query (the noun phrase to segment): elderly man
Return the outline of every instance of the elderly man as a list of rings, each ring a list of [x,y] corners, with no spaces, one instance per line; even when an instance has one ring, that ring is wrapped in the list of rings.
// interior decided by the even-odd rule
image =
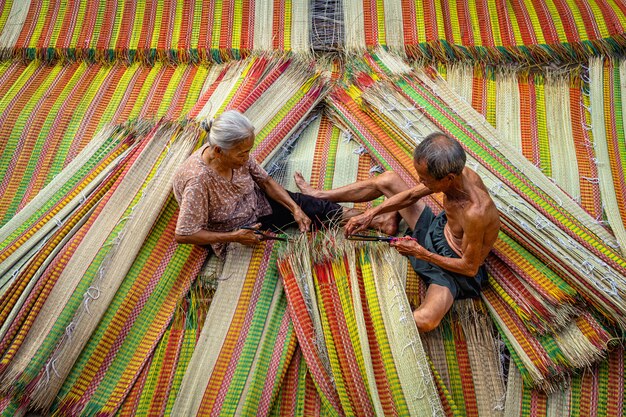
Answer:
[[[496,241],[500,226],[499,213],[484,184],[476,172],[465,166],[466,158],[464,150],[456,140],[442,133],[433,133],[424,139],[415,149],[413,162],[420,184],[410,189],[395,172],[387,172],[373,178],[332,190],[316,190],[309,186],[300,174],[296,174],[296,182],[303,193],[334,202],[359,202],[372,200],[382,195],[387,197],[384,203],[350,219],[345,227],[345,233],[349,235],[360,231],[371,225],[374,218],[384,213],[398,212],[412,228],[409,236],[395,240],[390,244],[404,255],[408,256],[414,269],[428,285],[426,295],[421,304],[413,313],[419,331],[426,332],[434,330],[451,307],[455,299],[474,298],[479,296],[482,283],[486,280],[486,271],[482,264]],[[443,210],[437,217],[421,199],[433,193],[443,193]]]

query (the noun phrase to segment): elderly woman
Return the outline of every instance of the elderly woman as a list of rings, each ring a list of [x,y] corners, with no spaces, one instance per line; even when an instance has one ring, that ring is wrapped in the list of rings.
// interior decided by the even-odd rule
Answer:
[[[208,143],[193,154],[181,165],[175,174],[173,185],[175,196],[181,207],[176,229],[176,242],[203,245],[210,245],[218,256],[223,257],[228,242],[236,242],[246,245],[256,245],[262,238],[257,232],[258,228],[280,230],[295,222],[302,233],[309,230],[312,222],[318,226],[323,222],[340,222],[360,212],[356,210],[344,208],[338,204],[302,194],[288,192],[268,175],[250,156],[254,141],[254,128],[250,121],[238,111],[226,111],[208,126]]]

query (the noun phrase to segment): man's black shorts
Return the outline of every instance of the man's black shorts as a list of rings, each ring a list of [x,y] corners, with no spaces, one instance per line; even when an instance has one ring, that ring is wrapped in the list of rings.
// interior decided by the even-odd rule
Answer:
[[[475,298],[479,297],[482,284],[487,281],[487,273],[483,264],[475,277],[466,276],[452,272],[411,256],[409,259],[415,271],[420,275],[427,285],[436,284],[449,288],[455,300],[456,299]],[[459,258],[458,254],[450,247],[444,235],[444,228],[447,222],[447,218],[444,211],[436,216],[427,205],[412,230],[406,233],[416,239],[418,243],[430,251],[449,258]]]

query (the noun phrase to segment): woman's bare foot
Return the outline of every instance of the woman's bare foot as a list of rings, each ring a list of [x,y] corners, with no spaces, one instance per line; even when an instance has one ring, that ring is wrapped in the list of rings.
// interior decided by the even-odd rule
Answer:
[[[370,225],[370,227],[388,235],[394,235],[398,232],[399,223],[401,219],[399,212],[394,212],[381,214],[375,217]]]
[[[294,177],[295,182],[297,187],[300,189],[301,193],[307,195],[320,198],[319,190],[314,189],[304,178],[300,172],[295,172]]]

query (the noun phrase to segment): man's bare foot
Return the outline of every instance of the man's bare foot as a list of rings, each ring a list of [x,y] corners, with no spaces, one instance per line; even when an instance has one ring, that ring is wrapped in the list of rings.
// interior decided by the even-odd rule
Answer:
[[[319,197],[319,190],[314,189],[304,178],[301,173],[296,171],[294,175],[294,179],[297,187],[300,189],[301,193],[307,195],[315,197]]]
[[[398,232],[399,223],[401,219],[399,212],[395,211],[397,212],[386,213],[376,216],[370,225],[370,227],[388,235],[394,235]]]

